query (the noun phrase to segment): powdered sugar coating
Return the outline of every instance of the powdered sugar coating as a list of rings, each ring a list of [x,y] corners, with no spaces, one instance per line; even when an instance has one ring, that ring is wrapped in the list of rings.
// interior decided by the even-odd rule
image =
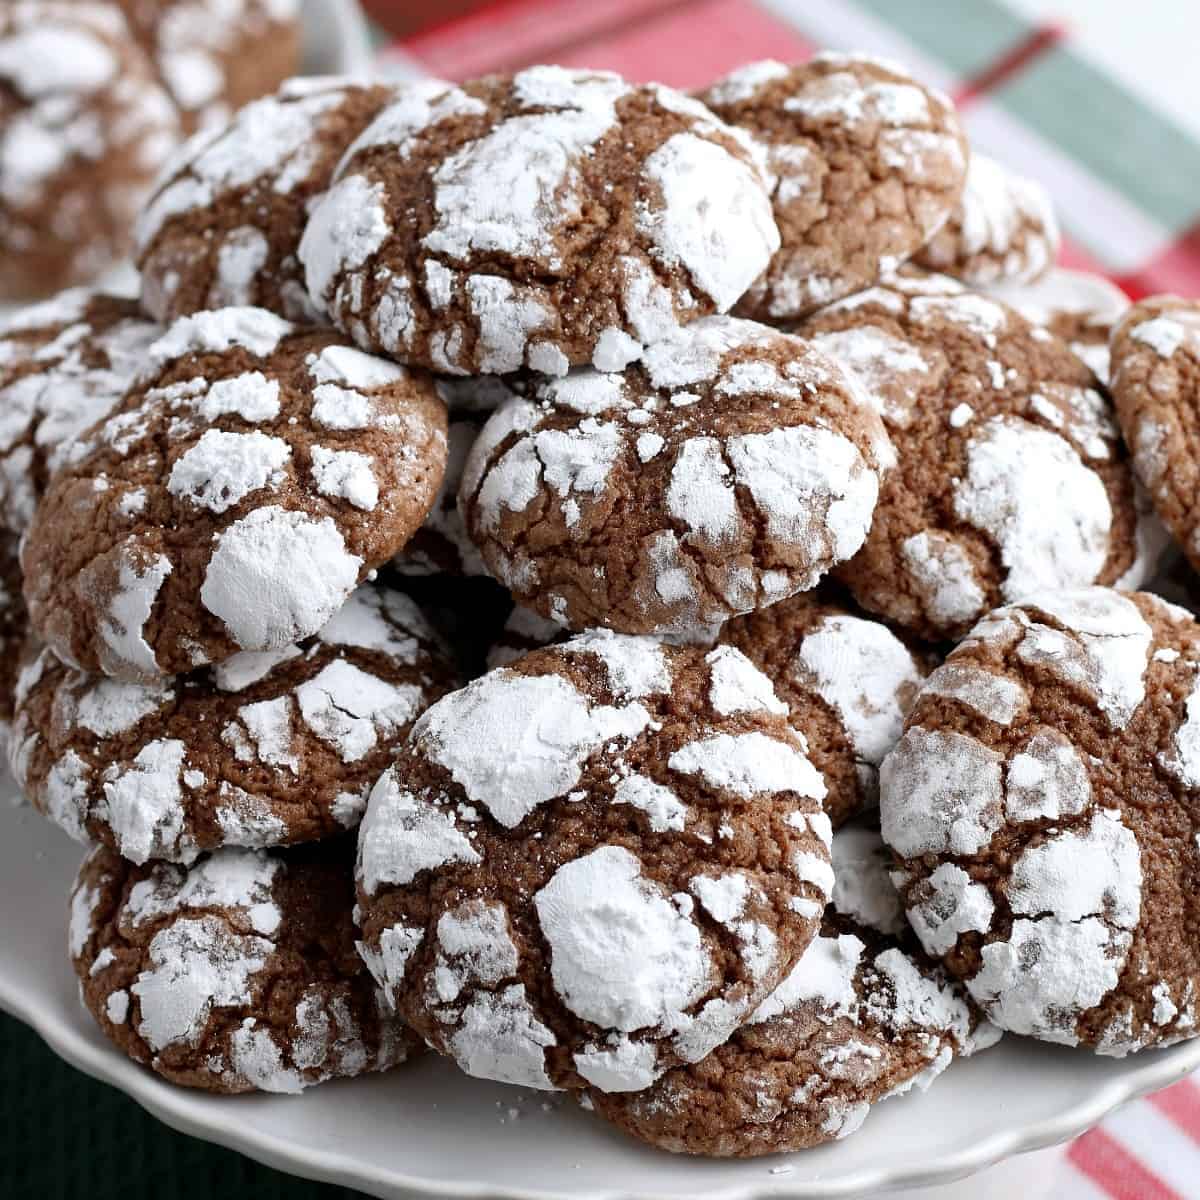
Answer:
[[[989,297],[967,291],[947,277],[918,275],[910,270],[821,311],[796,329],[836,353],[864,390],[872,391],[893,445],[896,465],[883,481],[875,523],[861,551],[837,573],[862,606],[928,639],[959,637],[990,607],[1040,588],[1137,581],[1140,500],[1110,405],[1088,369],[1061,340]]]
[[[0,327],[0,503],[0,518],[6,528],[19,533],[26,529],[51,472],[77,454],[76,438],[117,404],[139,370],[148,346],[160,335],[160,328],[145,318],[132,300],[75,288],[23,312]]]
[[[967,168],[965,140],[949,99],[916,83],[903,69],[860,55],[821,55],[792,68],[772,63],[748,64],[700,95],[722,117],[763,141],[773,185],[774,212],[782,235],[782,247],[739,306],[744,315],[773,320],[794,318],[864,287],[911,256],[945,222],[961,193]]]
[[[135,863],[151,858],[190,862],[202,851],[222,846],[273,846],[331,835],[357,823],[372,783],[389,759],[392,742],[405,734],[421,710],[457,683],[435,634],[411,600],[398,593],[363,585],[317,636],[272,654],[242,653],[215,668],[149,684],[123,682],[63,667],[47,649],[28,661],[19,678],[19,706],[13,719],[12,764],[30,801],[77,839],[102,839]]]
[[[374,364],[327,333],[302,331],[260,308],[221,309],[179,319],[147,352],[150,363],[117,409],[90,430],[57,476],[26,542],[33,620],[43,638],[67,660],[135,680],[184,671],[244,650],[276,650],[310,636],[332,617],[356,585],[418,526],[436,491],[445,454],[444,411],[430,380],[390,364]],[[328,416],[329,406],[355,416],[349,423]]]
[[[235,849],[222,850],[186,869],[161,862],[136,868],[100,847],[83,862],[71,904],[87,915],[87,928],[81,919],[71,950],[84,1001],[105,1033],[130,1057],[176,1083],[217,1092],[295,1092],[326,1079],[384,1069],[402,1062],[415,1043],[386,1017],[373,985],[355,956],[349,906],[349,857],[344,843],[299,857]],[[322,926],[320,945],[307,945],[314,922]]]
[[[96,278],[127,253],[133,218],[159,167],[180,138],[178,116],[143,55],[131,44],[121,12],[97,5],[21,3],[6,4],[0,24],[0,81],[8,97],[0,129],[0,209],[3,213],[6,253],[0,268],[0,291],[9,300],[38,297],[63,287]]]
[[[964,188],[958,207],[916,258],[919,265],[954,276],[977,288],[1006,281],[1021,285],[1038,281],[1050,270],[1058,253],[1060,235],[1050,196],[1037,182],[1012,172],[988,156],[976,151],[971,154]]]
[[[819,808],[824,786],[766,681],[736,650],[682,649],[598,630],[495,670],[430,708],[375,789],[360,832],[358,876],[366,958],[391,990],[401,1013],[468,1072],[539,1087],[644,1088],[675,1062],[698,1060],[725,1039],[789,967],[811,934],[830,887],[828,825]],[[442,923],[462,910],[470,930],[454,925],[462,950],[449,966]],[[387,965],[388,942],[402,936],[404,956]],[[550,1045],[567,1049],[571,1058],[544,1054]],[[724,848],[739,847],[735,871]]]
[[[387,100],[390,90],[336,78],[308,80],[302,88],[287,83],[279,92],[244,106],[225,129],[197,134],[180,150],[141,213],[136,230],[143,302],[158,319],[167,321],[192,311],[238,305],[261,305],[295,320],[311,319],[314,310],[305,292],[297,251],[309,207],[328,185],[339,156]]]
[[[832,565],[854,554],[867,532],[888,450],[878,419],[835,365],[803,344],[751,323],[714,316],[652,346],[644,362],[619,374],[587,371],[536,386],[529,397],[515,398],[493,414],[474,445],[463,473],[458,501],[469,531],[490,569],[526,606],[577,629],[598,625],[633,633],[688,633],[811,587]],[[647,457],[647,436],[656,439]]]
[[[1015,1032],[1115,1055],[1190,1035],[1174,1014],[1152,1020],[1152,990],[1181,997],[1197,979],[1198,948],[1184,929],[1193,902],[1187,880],[1197,848],[1185,760],[1190,740],[1185,658],[1200,648],[1200,633],[1190,616],[1150,596],[1096,588],[1035,594],[983,621],[929,680],[914,704],[905,735],[884,764],[881,808],[883,836],[902,861],[898,879],[911,924],[928,952],[940,957],[997,1025]]]
[[[848,874],[865,869],[870,880],[862,891],[847,886],[828,911],[821,932],[785,979],[729,1041],[703,1063],[675,1068],[648,1089],[632,1095],[613,1094],[598,1085],[588,1092],[589,1102],[602,1116],[647,1142],[676,1152],[741,1157],[800,1149],[843,1137],[858,1128],[875,1102],[913,1089],[925,1090],[954,1058],[991,1039],[981,1036],[985,1027],[963,991],[898,934],[899,901],[882,865],[878,835],[864,828],[840,832],[834,842],[834,857]]]
[[[634,87],[611,73],[541,66],[456,86],[427,81],[405,85],[346,152],[328,194],[312,215],[299,250],[312,299],[361,344],[451,375],[506,373],[524,366],[555,376],[582,362],[617,370],[640,357],[646,344],[695,318],[731,307],[770,259],[779,242],[756,149],[702,107],[659,85]],[[418,196],[426,215],[415,224],[395,220]],[[592,235],[581,219],[593,204],[605,213]]]

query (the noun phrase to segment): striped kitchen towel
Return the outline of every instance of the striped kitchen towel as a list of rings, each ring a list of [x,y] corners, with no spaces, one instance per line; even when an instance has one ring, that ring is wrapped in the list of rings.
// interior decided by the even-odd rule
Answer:
[[[1065,235],[1063,263],[1113,277],[1133,298],[1165,290],[1200,297],[1200,10],[1193,0],[908,0],[470,0],[450,0],[437,7],[401,0],[367,0],[379,31],[383,57],[397,67],[454,79],[541,62],[614,69],[631,78],[694,88],[756,57],[799,61],[822,47],[860,50],[896,59],[918,76],[952,94],[962,111],[973,144],[1045,183],[1056,200]],[[1122,1110],[1072,1144],[1056,1197],[1066,1200],[1200,1200],[1200,1083],[1189,1080]]]

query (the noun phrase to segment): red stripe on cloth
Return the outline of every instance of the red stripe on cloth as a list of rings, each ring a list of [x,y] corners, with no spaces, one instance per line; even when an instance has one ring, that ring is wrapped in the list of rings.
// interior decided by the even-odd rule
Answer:
[[[1141,268],[1117,280],[1136,299],[1152,294],[1172,292],[1185,296],[1200,296],[1200,219],[1192,227]]]
[[[689,0],[607,0],[602,5],[585,0],[504,0],[497,4],[402,40],[398,45],[435,75],[456,79],[468,78],[492,70],[514,68],[540,61],[556,61],[558,48],[582,44],[642,21],[666,9],[675,9]]]
[[[1147,1101],[1179,1128],[1195,1141],[1200,1142],[1200,1086],[1188,1079],[1149,1097]]]
[[[792,27],[755,5],[739,0],[701,0],[684,9],[675,9],[648,20],[636,28],[615,33],[561,53],[556,59],[561,65],[615,70],[633,81],[656,81],[680,88],[701,87],[748,61],[769,57],[798,62],[811,56],[815,48]]]
[[[1066,34],[1064,27],[1055,23],[1049,23],[1036,29],[1005,52],[989,66],[973,78],[968,80],[956,90],[953,97],[958,106],[966,106],[984,94],[994,90],[1025,69],[1033,62],[1055,46]]]
[[[1068,1157],[1073,1165],[1115,1200],[1184,1200],[1099,1126],[1077,1139],[1069,1148]]]

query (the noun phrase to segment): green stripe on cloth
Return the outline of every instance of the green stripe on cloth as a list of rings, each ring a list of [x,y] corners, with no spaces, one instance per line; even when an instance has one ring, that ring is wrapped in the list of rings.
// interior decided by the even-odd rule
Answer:
[[[1200,202],[1195,181],[1200,180],[1200,146],[1172,121],[1145,105],[1119,83],[1072,52],[1060,47],[1031,64],[993,94],[992,100],[1052,142],[1173,234],[1182,232],[1195,221]]]
[[[955,5],[951,12],[946,5],[920,0],[854,0],[854,6],[890,26],[961,78],[968,79],[992,64],[998,56],[1028,34],[1033,26],[1013,11],[992,0],[975,0]]]

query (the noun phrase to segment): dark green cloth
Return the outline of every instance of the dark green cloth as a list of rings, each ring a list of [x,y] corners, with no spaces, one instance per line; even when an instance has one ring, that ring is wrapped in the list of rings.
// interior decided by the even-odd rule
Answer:
[[[0,1015],[0,1200],[174,1200],[192,1197],[219,1200],[352,1200],[361,1194],[345,1189],[296,1179],[261,1166],[240,1155],[169,1130],[117,1090],[85,1076],[57,1058],[35,1033],[14,1019]]]

